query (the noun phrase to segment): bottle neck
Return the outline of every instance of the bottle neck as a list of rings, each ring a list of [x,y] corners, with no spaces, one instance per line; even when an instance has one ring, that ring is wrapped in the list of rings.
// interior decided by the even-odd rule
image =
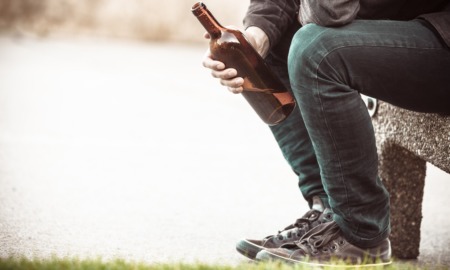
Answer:
[[[192,8],[192,12],[197,18],[212,38],[220,38],[222,31],[223,27],[218,22],[207,8],[206,5],[201,2],[197,2]]]

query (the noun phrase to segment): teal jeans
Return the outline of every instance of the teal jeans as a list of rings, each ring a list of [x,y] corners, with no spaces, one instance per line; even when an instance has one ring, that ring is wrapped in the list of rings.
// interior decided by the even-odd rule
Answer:
[[[406,109],[423,112],[450,113],[450,50],[429,25],[422,20],[404,21],[371,21],[357,20],[343,27],[330,28],[309,24],[301,28],[293,37],[287,62],[272,56],[267,59],[268,63],[291,89],[299,106],[284,123],[270,127],[286,159],[299,178],[299,187],[305,199],[310,203],[313,196],[320,196],[335,214],[335,219],[349,242],[361,247],[372,247],[388,236],[390,231],[389,195],[378,176],[378,159],[372,122],[364,103],[360,97],[360,93],[382,100]]]

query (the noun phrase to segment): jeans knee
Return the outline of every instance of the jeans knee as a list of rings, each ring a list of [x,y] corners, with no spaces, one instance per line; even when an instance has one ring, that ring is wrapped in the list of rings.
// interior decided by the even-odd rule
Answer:
[[[309,88],[321,78],[332,82],[349,83],[342,78],[347,78],[346,73],[345,64],[347,60],[345,56],[349,53],[348,48],[358,45],[359,40],[352,33],[352,31],[347,31],[345,27],[335,28],[324,27],[313,24],[307,24],[300,29],[294,36],[291,45],[288,58],[288,68],[291,86],[298,91]]]
[[[288,57],[288,69],[291,80],[291,84],[294,88],[296,82],[303,82],[305,76],[313,74],[316,70],[321,60],[320,54],[326,49],[327,44],[326,40],[328,39],[327,34],[327,28],[313,24],[307,24],[300,29],[293,37]]]

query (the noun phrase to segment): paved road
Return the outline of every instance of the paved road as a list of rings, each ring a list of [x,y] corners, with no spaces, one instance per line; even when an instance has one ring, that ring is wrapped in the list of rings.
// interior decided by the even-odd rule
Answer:
[[[185,261],[218,262],[232,264],[244,261],[234,250],[235,240],[244,237],[263,237],[289,224],[307,209],[296,186],[296,180],[285,163],[270,133],[240,96],[230,94],[220,87],[199,64],[204,48],[167,44],[148,44],[101,40],[77,40],[57,39],[47,40],[4,38],[0,43],[0,256],[23,255],[34,257],[62,256],[120,258],[149,262]],[[421,260],[450,264],[450,208],[444,206],[450,202],[446,192],[450,186],[450,176],[431,167],[426,185],[422,234]]]

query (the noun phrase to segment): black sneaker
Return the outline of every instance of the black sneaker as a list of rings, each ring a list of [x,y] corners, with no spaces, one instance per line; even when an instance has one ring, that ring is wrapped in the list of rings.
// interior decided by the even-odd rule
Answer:
[[[277,248],[288,243],[293,243],[301,238],[308,231],[320,224],[332,221],[333,215],[330,209],[326,209],[322,212],[318,210],[312,209],[306,213],[303,217],[298,219],[292,224],[288,226],[277,234],[268,236],[261,240],[244,239],[239,241],[236,246],[237,251],[243,255],[253,260],[260,251],[266,248]]]
[[[346,241],[338,225],[334,221],[329,223],[317,226],[308,232],[298,241],[294,243],[289,243],[277,248],[260,250],[255,259],[260,261],[275,260],[290,263],[314,266],[335,266],[340,263],[363,266],[377,266],[386,265],[391,263],[391,251],[390,242],[387,238],[381,242],[378,246],[366,249],[360,248]]]

